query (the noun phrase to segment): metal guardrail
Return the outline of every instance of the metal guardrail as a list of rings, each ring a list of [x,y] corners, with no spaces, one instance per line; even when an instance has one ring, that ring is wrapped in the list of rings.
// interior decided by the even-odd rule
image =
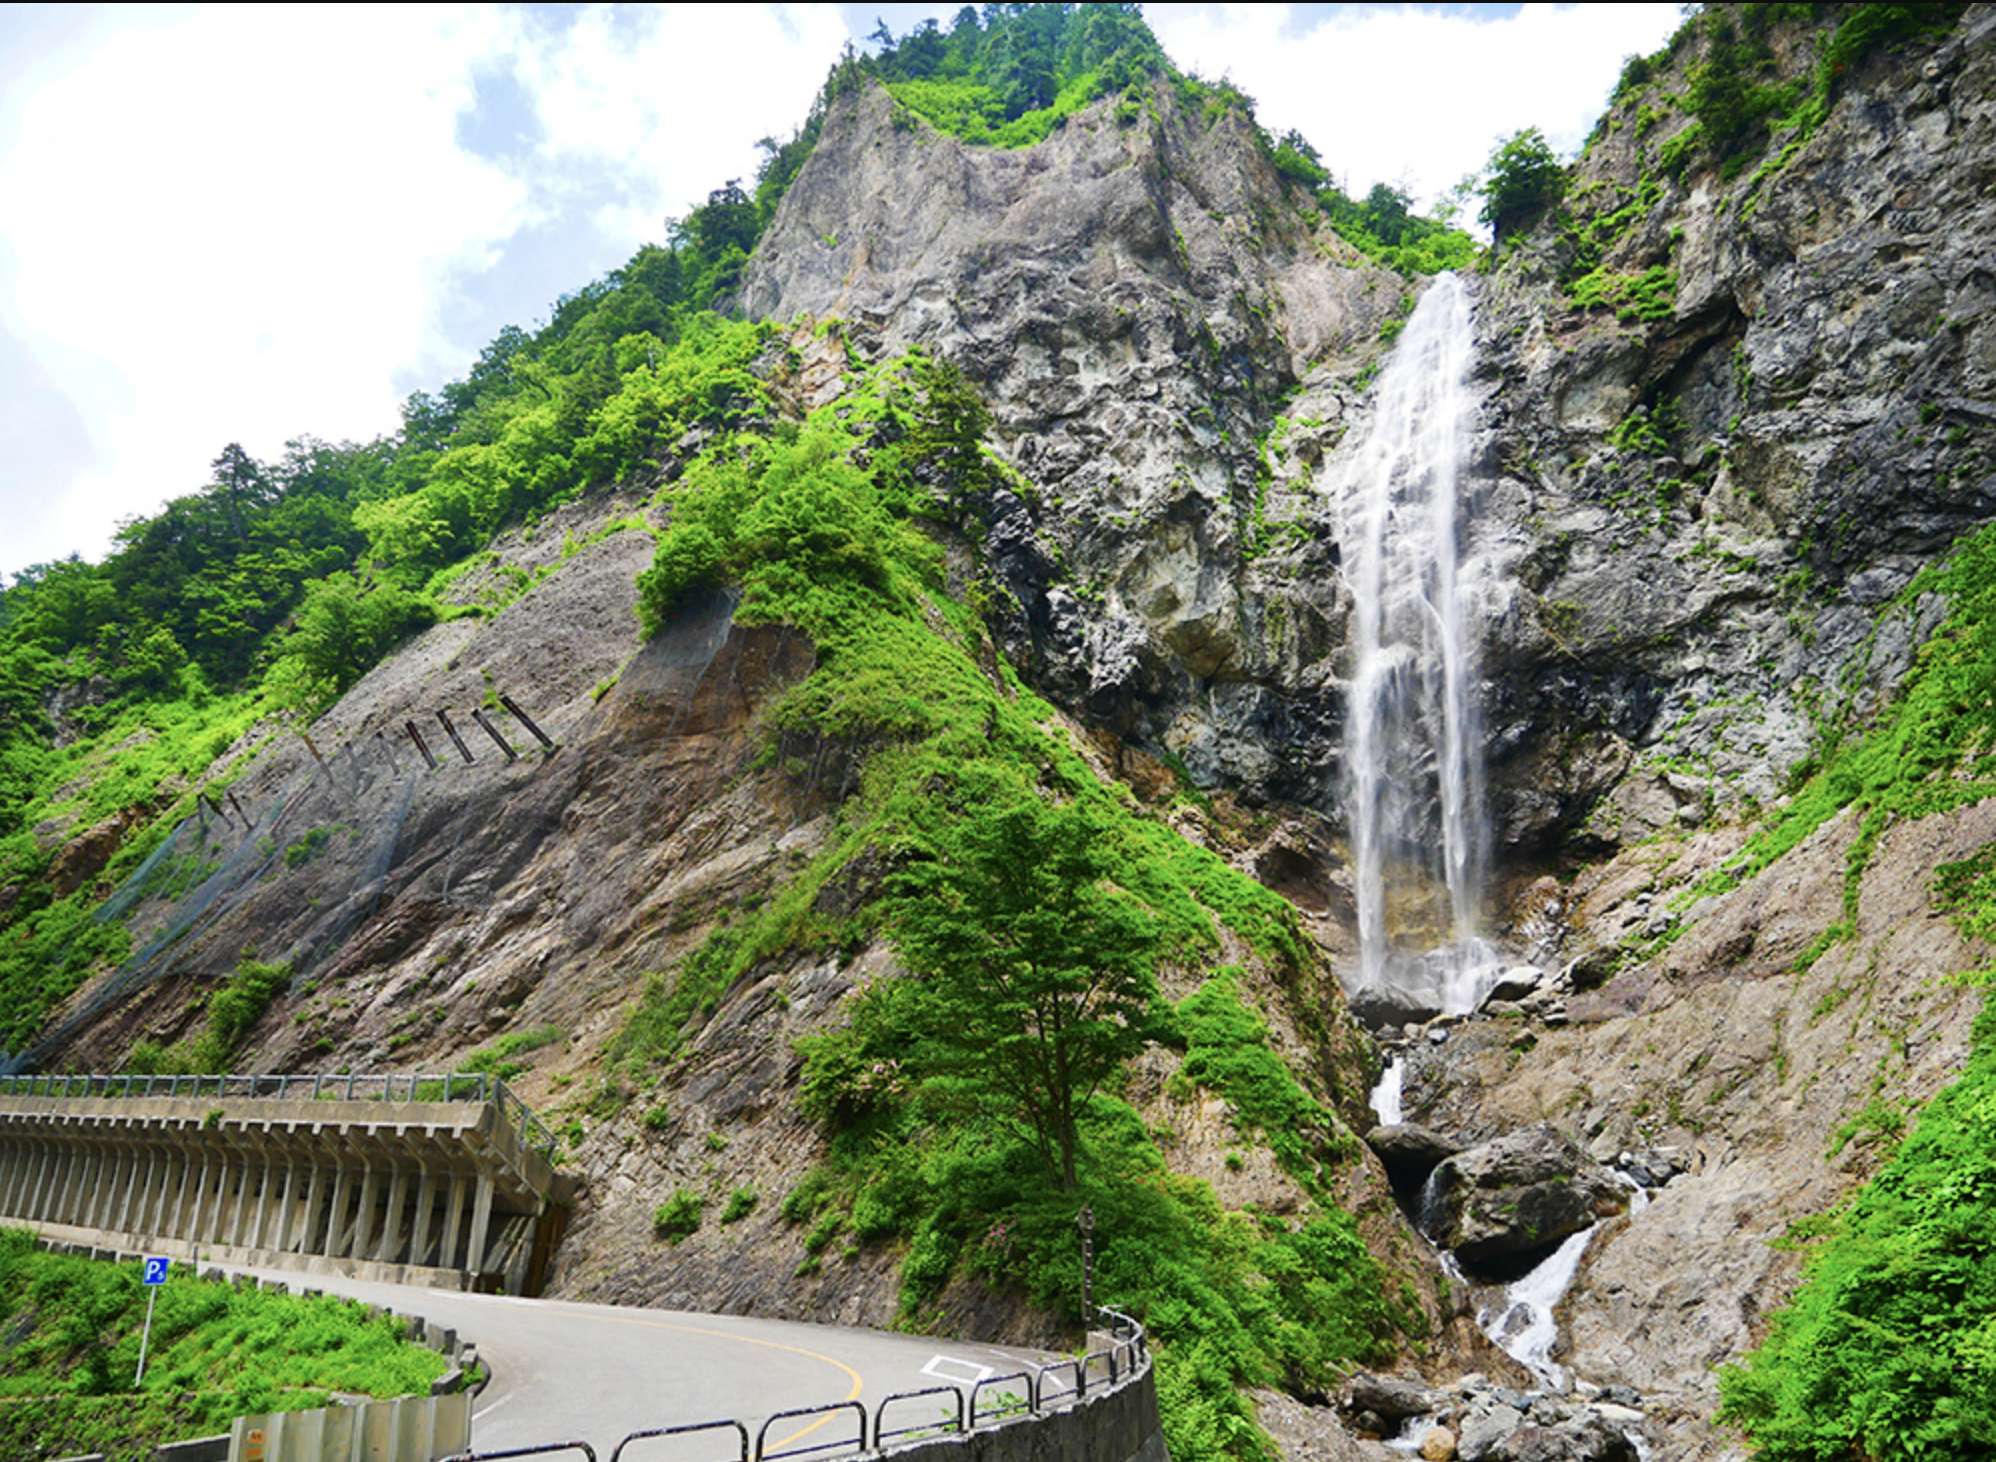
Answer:
[[[515,1129],[524,1145],[551,1158],[557,1141],[553,1132],[501,1079],[486,1072],[394,1075],[33,1075],[0,1077],[0,1094],[65,1098],[215,1097],[226,1098],[433,1102],[476,1101],[495,1104],[504,1124]]]
[[[763,1462],[836,1453],[855,1458],[878,1456],[888,1445],[927,1435],[961,1435],[977,1430],[981,1419],[989,1427],[1071,1406],[1088,1394],[1090,1372],[1100,1362],[1108,1377],[1097,1389],[1111,1389],[1144,1373],[1150,1360],[1143,1327],[1127,1315],[1104,1307],[1098,1312],[1111,1321],[1112,1348],[1016,1372],[983,1378],[966,1390],[946,1385],[888,1395],[870,1417],[861,1402],[850,1400],[776,1412],[762,1423],[751,1449],[747,1427],[738,1420],[721,1420],[638,1431],[624,1437],[610,1455],[610,1462],[623,1462],[623,1453],[634,1442],[731,1429],[738,1437],[733,1458],[717,1458],[715,1462]],[[768,1432],[779,1422],[807,1418],[826,1418],[849,1413],[856,1421],[856,1436],[775,1451],[767,1449]],[[887,1429],[883,1422],[890,1405],[947,1394],[953,1398],[952,1413],[923,1423]],[[483,1462],[580,1450],[596,1462],[595,1452],[579,1441],[502,1451],[456,1453],[441,1462]],[[1010,1381],[1025,1383],[1024,1396],[995,1389]],[[980,1412],[979,1404],[989,1387],[1000,1402]],[[1071,1373],[1072,1382],[1048,1387],[1063,1372]],[[793,1439],[816,1429],[815,1425],[791,1434]]]
[[[875,1450],[882,1448],[888,1439],[945,1433],[962,1434],[966,1429],[965,1395],[957,1386],[945,1385],[889,1395],[876,1408],[873,1419],[873,1446]],[[944,1418],[900,1427],[890,1431],[884,1429],[885,1415],[889,1406],[896,1403],[946,1395],[951,1399],[953,1415],[946,1413]]]
[[[734,1462],[748,1462],[750,1445],[747,1429],[740,1421],[725,1421],[700,1423],[640,1431],[630,1434],[621,1440],[611,1454],[611,1462],[621,1462],[623,1452],[633,1441],[688,1435],[721,1430],[733,1430],[739,1438]]]
[[[765,1420],[756,1437],[755,1456],[758,1462],[773,1462],[773,1459],[836,1451],[849,1447],[856,1452],[867,1450],[868,1417],[864,1406],[854,1400],[776,1412]],[[773,1452],[766,1449],[765,1442],[770,1428],[779,1421],[817,1416],[828,1418],[849,1411],[857,1415],[858,1436],[850,1442],[843,1439]]]

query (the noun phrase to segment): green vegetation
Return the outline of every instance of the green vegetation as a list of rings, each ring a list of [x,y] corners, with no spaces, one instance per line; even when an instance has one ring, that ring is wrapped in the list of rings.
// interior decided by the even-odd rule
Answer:
[[[724,1225],[733,1224],[747,1217],[758,1206],[759,1194],[753,1187],[738,1187],[731,1192],[719,1220]]]
[[[120,1265],[38,1252],[27,1230],[0,1228],[0,1311],[9,1341],[0,1355],[0,1455],[65,1455],[101,1450],[119,1461],[148,1457],[156,1443],[223,1430],[237,1414],[325,1406],[333,1392],[384,1397],[426,1392],[448,1363],[430,1350],[405,1343],[401,1322],[369,1317],[359,1304],[329,1297],[307,1299],[195,1279],[177,1268],[157,1296],[143,1389],[132,1391],[146,1304],[137,1263]]]
[[[1973,1053],[1962,1077],[1928,1104],[1911,1136],[1846,1209],[1815,1229],[1803,1285],[1760,1347],[1721,1373],[1722,1419],[1745,1429],[1761,1457],[1777,1462],[1833,1462],[1855,1456],[1890,1462],[1987,1455],[1996,1444],[1996,997],[1990,997],[1975,1029]]]
[[[983,409],[958,380],[914,355],[873,365],[847,399],[773,432],[757,422],[718,434],[662,495],[672,511],[640,590],[647,628],[664,634],[682,608],[721,584],[740,591],[737,622],[793,625],[812,636],[817,668],[766,714],[767,768],[814,795],[837,794],[835,826],[823,852],[786,887],[717,928],[695,952],[649,982],[612,1050],[604,1103],[659,1080],[699,1022],[766,960],[803,949],[829,958],[886,934],[928,979],[865,983],[846,998],[838,1026],[804,1040],[800,1107],[828,1132],[833,1159],[783,1201],[784,1219],[805,1229],[805,1273],[866,1245],[901,1244],[903,1318],[917,1324],[951,1278],[1023,1286],[1036,1300],[1071,1311],[1078,1289],[1072,1225],[1081,1203],[1092,1205],[1105,1266],[1100,1294],[1141,1313],[1158,1337],[1173,1448],[1190,1458],[1263,1454],[1235,1385],[1264,1381],[1326,1387],[1344,1362],[1386,1356],[1419,1325],[1319,1179],[1352,1150],[1328,1108],[1228,1046],[1267,1038],[1194,1005],[1192,1048],[1271,1132],[1302,1119],[1294,1167],[1317,1200],[1292,1221],[1224,1212],[1206,1185],[1173,1177],[1135,1111],[1117,1095],[1123,1057],[1171,1030],[1149,995],[1148,949],[1155,938],[1181,968],[1218,954],[1223,926],[1266,967],[1300,976],[1312,963],[1286,903],[1098,781],[1048,708],[1017,681],[969,607],[944,593],[940,556],[923,525],[940,520],[972,543],[973,566],[997,475],[978,445]],[[657,1215],[667,1237],[698,1221],[700,1195],[681,1191]],[[960,972],[997,960],[1007,971],[1001,996],[966,991]],[[1061,1053],[1082,1059],[1048,1082],[1020,1074]],[[1029,903],[1060,915],[1043,927],[1007,910]],[[1051,872],[1064,891],[1044,899],[1036,881]],[[978,574],[969,598],[993,592]]]
[[[164,1050],[148,1040],[139,1042],[128,1056],[126,1069],[135,1074],[227,1074],[232,1070],[237,1049],[291,979],[288,965],[258,962],[247,948],[226,985],[208,996],[205,1026],[190,1040]]]
[[[671,1245],[676,1245],[701,1227],[705,1200],[701,1195],[686,1189],[676,1189],[670,1198],[655,1209],[653,1215],[654,1231]]]
[[[1894,702],[1868,728],[1843,719],[1820,728],[1821,743],[1812,757],[1814,770],[1779,815],[1750,839],[1733,865],[1698,890],[1729,887],[1760,872],[1841,811],[1854,808],[1865,819],[1853,849],[1846,889],[1849,903],[1879,835],[1894,822],[1959,807],[1996,794],[1996,529],[1983,529],[1959,544],[1948,561],[1924,569],[1902,592],[1898,603],[1908,607],[1930,592],[1944,596],[1949,607],[1945,621],[1919,653]],[[1962,906],[1987,872],[1978,857],[1944,869],[1937,891],[1943,902]],[[1983,918],[1979,910],[1968,909],[1971,921]],[[1970,922],[1971,930],[1985,930],[1986,923]]]
[[[886,915],[911,979],[893,982],[911,1061],[969,1112],[1018,1123],[1038,1151],[1046,1179],[1069,1193],[1077,1187],[1078,1113],[1103,1083],[1154,1041],[1158,1030],[1154,919],[1108,881],[1116,868],[1115,827],[1103,810],[1081,801],[1048,808],[1036,792],[984,767],[968,768],[957,784],[962,801],[930,825],[913,851],[913,864],[894,877]]]
[[[508,1082],[528,1069],[527,1063],[517,1058],[564,1041],[567,1033],[557,1025],[544,1025],[508,1032],[459,1062],[455,1070],[465,1074],[489,1074]]]
[[[1495,243],[1500,246],[1508,239],[1528,228],[1556,204],[1564,194],[1566,183],[1565,172],[1541,131],[1530,127],[1499,143],[1485,167],[1480,188],[1484,201],[1480,217],[1492,230]]]
[[[1207,82],[1173,67],[1135,5],[1099,4],[964,7],[946,32],[932,19],[897,40],[884,26],[871,38],[882,47],[877,55],[852,61],[852,72],[827,87],[827,100],[863,74],[882,82],[897,104],[896,125],[915,126],[915,120],[976,145],[1023,149],[1042,142],[1077,112],[1102,98],[1119,97],[1115,116],[1126,127],[1157,111],[1157,88],[1167,87],[1181,109],[1209,124],[1231,114],[1247,120],[1255,142],[1280,174],[1317,204],[1332,230],[1387,267],[1412,275],[1470,267],[1478,253],[1473,239],[1445,221],[1416,216],[1411,196],[1389,185],[1377,184],[1362,201],[1340,191],[1316,150],[1295,130],[1276,140],[1254,123],[1254,101],[1229,81]]]
[[[873,38],[883,46],[878,55],[859,63],[885,86],[899,105],[939,130],[977,144],[1014,148],[1038,144],[1075,112],[1102,97],[1125,91],[1139,93],[1152,76],[1171,72],[1170,63],[1133,4],[986,6],[983,16],[966,6],[946,33],[931,19],[897,41],[883,27]]]

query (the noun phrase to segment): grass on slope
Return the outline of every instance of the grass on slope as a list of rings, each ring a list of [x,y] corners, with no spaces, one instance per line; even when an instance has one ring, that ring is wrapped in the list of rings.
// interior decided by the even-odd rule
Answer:
[[[158,1442],[222,1431],[239,1414],[323,1407],[334,1392],[382,1397],[424,1393],[448,1365],[442,1355],[405,1342],[400,1321],[368,1316],[362,1305],[332,1297],[305,1298],[196,1279],[177,1266],[157,1295],[143,1388],[133,1389],[146,1305],[138,1266],[40,1252],[29,1230],[0,1228],[0,1317],[7,1343],[0,1351],[0,1456],[72,1455],[100,1451],[115,1459],[147,1457]]]

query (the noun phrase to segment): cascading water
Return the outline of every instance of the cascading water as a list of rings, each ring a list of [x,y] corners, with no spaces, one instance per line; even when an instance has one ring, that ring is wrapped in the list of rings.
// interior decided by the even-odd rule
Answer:
[[[1486,872],[1488,835],[1483,807],[1475,647],[1481,564],[1464,551],[1464,445],[1471,405],[1468,377],[1474,342],[1467,290],[1453,274],[1442,274],[1424,295],[1381,374],[1371,426],[1349,456],[1340,489],[1342,564],[1354,598],[1344,791],[1350,821],[1360,940],[1360,989],[1399,989],[1447,1015],[1475,1009],[1499,971],[1495,953],[1477,936]],[[1395,925],[1420,942],[1415,949],[1396,948]]]

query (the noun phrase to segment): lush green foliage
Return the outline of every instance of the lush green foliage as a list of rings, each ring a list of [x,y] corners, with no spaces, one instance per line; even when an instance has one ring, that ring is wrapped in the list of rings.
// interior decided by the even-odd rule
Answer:
[[[675,1189],[674,1193],[654,1210],[653,1219],[654,1231],[670,1244],[676,1245],[701,1228],[705,1199],[697,1193],[687,1189]]]
[[[1650,57],[1629,57],[1616,92],[1617,102],[1638,103],[1669,64],[1689,50],[1697,56],[1686,69],[1683,92],[1658,97],[1665,107],[1679,107],[1691,118],[1656,149],[1656,163],[1666,175],[1680,175],[1696,161],[1718,168],[1723,179],[1733,179],[1766,150],[1771,139],[1789,136],[1776,167],[1825,120],[1846,75],[1875,54],[1951,30],[1965,9],[1963,5],[1755,3],[1699,7],[1662,50]],[[1783,76],[1773,32],[1785,25],[1801,35],[1818,31],[1813,71]],[[1644,131],[1666,113],[1645,109],[1637,118]]]
[[[27,1456],[101,1450],[121,1459],[148,1456],[155,1442],[224,1429],[236,1414],[323,1406],[332,1392],[381,1396],[424,1394],[448,1364],[433,1351],[405,1344],[400,1325],[381,1316],[370,1320],[358,1304],[327,1297],[312,1299],[200,1281],[177,1268],[157,1296],[143,1390],[132,1392],[146,1302],[136,1264],[119,1265],[38,1252],[28,1231],[0,1228],[0,1315],[5,1318],[10,1343],[0,1355],[0,1454]]]
[[[1049,1308],[1074,1314],[1081,1284],[1077,1214],[1084,1203],[1094,1216],[1094,1299],[1143,1317],[1156,1346],[1166,1435],[1173,1456],[1190,1462],[1273,1457],[1237,1387],[1277,1384],[1322,1392],[1353,1363],[1376,1363],[1393,1353],[1400,1330],[1418,1330],[1418,1313],[1401,1307],[1347,1214],[1326,1206],[1294,1221],[1222,1207],[1206,1183],[1171,1173],[1135,1112],[1120,1101],[1098,1097],[1080,1112],[1080,1183],[1071,1195],[1048,1183],[1033,1141],[1003,1125],[932,1123],[917,1101],[894,1105],[890,1096],[871,1116],[834,1134],[832,1159],[785,1201],[785,1220],[810,1227],[808,1269],[842,1230],[853,1244],[905,1239],[901,1300],[905,1318],[918,1322],[952,1275],[1020,1288]]]
[[[1237,985],[1239,970],[1229,968],[1203,985],[1177,1007],[1178,1025],[1186,1050],[1182,1079],[1215,1092],[1230,1102],[1242,1131],[1259,1137],[1273,1152],[1285,1171],[1309,1193],[1327,1203],[1331,1201],[1330,1169],[1357,1156],[1353,1138],[1325,1105],[1309,1093],[1268,1043],[1266,1024],[1242,1002]]]
[[[1836,1462],[1852,1456],[1891,1462],[1990,1455],[1996,1448],[1996,997],[1992,997],[1976,1027],[1974,1051],[1961,1078],[1932,1101],[1892,1160],[1833,1221],[1809,1259],[1804,1283],[1791,1304],[1777,1315],[1767,1339],[1740,1365],[1722,1372],[1723,1418],[1746,1429],[1760,1456],[1776,1462]]]
[[[885,85],[898,104],[938,130],[980,145],[1027,147],[1042,141],[1070,115],[1101,97],[1145,86],[1153,76],[1171,74],[1171,65],[1134,4],[1093,3],[1077,5],[1009,5],[962,9],[947,33],[931,19],[897,41],[883,29],[875,38],[883,43],[880,52],[858,64]]]
[[[1484,201],[1480,217],[1492,230],[1495,242],[1501,245],[1505,239],[1522,231],[1557,204],[1565,189],[1565,171],[1543,134],[1536,128],[1527,128],[1500,142],[1484,167],[1480,188]]]
[[[864,983],[845,999],[841,1024],[801,1042],[800,1107],[832,1135],[834,1162],[784,1200],[785,1220],[808,1227],[806,1268],[816,1268],[841,1232],[849,1245],[906,1240],[902,1298],[914,1320],[952,1275],[1023,1285],[1046,1302],[1072,1305],[1078,1285],[1072,1226],[1078,1200],[1093,1204],[1104,1258],[1101,1296],[1141,1312],[1163,1339],[1173,1447],[1188,1457],[1255,1456],[1262,1444],[1232,1386],[1262,1379],[1326,1386],[1340,1361],[1386,1353],[1406,1315],[1318,1177],[1345,1151],[1329,1112],[1243,1048],[1267,1045],[1259,1025],[1192,1007],[1193,1053],[1275,1142],[1297,1143],[1295,1168],[1324,1199],[1297,1228],[1221,1211],[1207,1188],[1172,1177],[1133,1112],[1106,1094],[1072,1102],[1073,1192],[1036,1137],[1049,1125],[992,1116],[993,1076],[970,1061],[974,1047],[1049,1048],[1028,1001],[980,997],[932,978],[995,957],[1012,967],[1043,932],[1010,915],[1005,873],[1035,859],[1078,861],[1048,903],[1077,902],[1115,913],[1096,952],[1045,959],[1073,995],[1097,965],[1122,970],[1124,1021],[1108,1047],[1139,1045],[1146,1004],[1139,957],[1153,923],[1181,964],[1218,950],[1221,922],[1276,968],[1302,968],[1309,959],[1284,902],[1101,784],[1041,704],[988,649],[979,620],[943,593],[937,552],[919,523],[939,518],[976,544],[989,498],[1005,481],[976,445],[983,411],[962,383],[917,357],[875,366],[849,399],[793,427],[720,436],[664,493],[672,514],[643,587],[648,624],[663,633],[691,594],[724,584],[742,592],[738,620],[790,623],[812,634],[818,667],[771,715],[769,765],[801,790],[840,796],[838,822],[824,853],[794,881],[649,985],[616,1049],[621,1073],[642,1081],[675,1057],[690,1026],[763,959],[799,946],[834,950],[897,931],[931,979]],[[931,926],[905,918],[913,896],[941,900]],[[1085,1094],[1107,1061],[1070,1088]]]
[[[970,1111],[1017,1121],[1034,1143],[1049,1181],[1075,1189],[1078,1112],[1103,1083],[1155,1039],[1158,1029],[1154,962],[1157,922],[1108,881],[1123,860],[1113,844],[1120,829],[1104,810],[1083,800],[1049,808],[1034,790],[987,766],[970,767],[959,781],[955,798],[917,835],[910,863],[892,878],[886,917],[911,979],[901,984],[903,1015],[914,1036],[908,1053],[925,1077]]]
[[[226,985],[207,996],[205,1025],[192,1039],[164,1051],[150,1041],[140,1041],[127,1057],[127,1070],[137,1074],[225,1074],[231,1072],[237,1049],[288,982],[291,973],[286,965],[257,962],[252,951],[246,950]]]
[[[1858,845],[1857,875],[1880,830],[1890,821],[1942,811],[1996,794],[1996,529],[1985,529],[1965,539],[1946,562],[1922,571],[1902,593],[1901,604],[1910,604],[1929,592],[1945,595],[1950,610],[1940,630],[1925,644],[1892,705],[1869,728],[1846,722],[1822,727],[1825,744],[1816,754],[1817,770],[1770,825],[1754,835],[1723,879],[1729,884],[1758,873],[1838,813],[1851,807],[1878,821]]]

